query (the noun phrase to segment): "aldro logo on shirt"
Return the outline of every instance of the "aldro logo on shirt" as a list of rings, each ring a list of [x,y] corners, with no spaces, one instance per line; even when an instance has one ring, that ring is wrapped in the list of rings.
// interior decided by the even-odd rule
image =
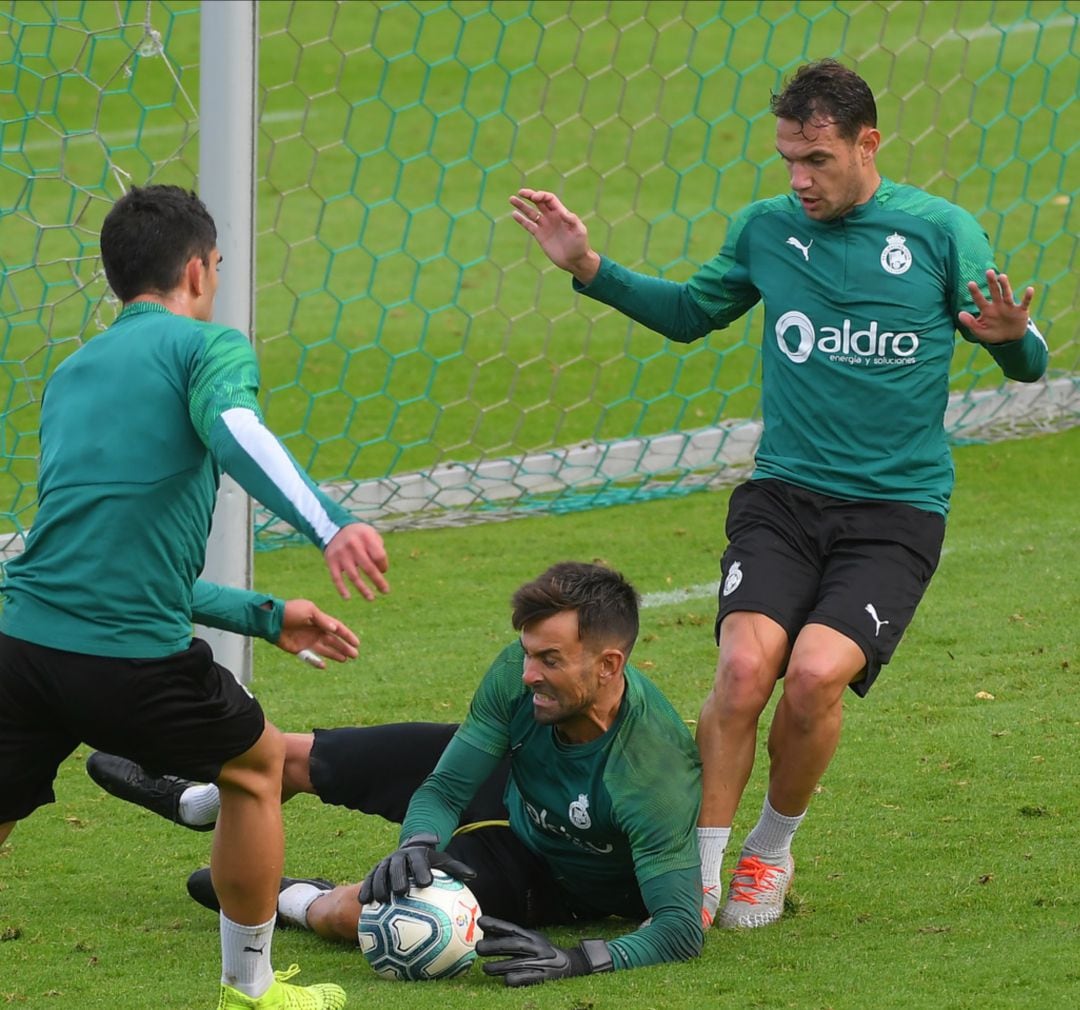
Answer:
[[[562,824],[545,809],[538,809],[532,804],[525,800],[524,807],[529,818],[537,829],[563,839],[580,848],[599,854],[607,854],[614,850],[612,843],[597,844],[575,834]],[[581,830],[587,830],[592,827],[592,820],[588,813],[589,801],[586,794],[581,794],[569,804],[568,815],[572,825]]]
[[[842,325],[816,327],[813,321],[801,311],[793,310],[780,315],[775,326],[777,343],[782,353],[795,364],[806,362],[814,351],[827,355],[830,361],[859,365],[916,365],[920,338],[913,332],[893,332],[886,329],[875,319],[862,327],[845,318]]]

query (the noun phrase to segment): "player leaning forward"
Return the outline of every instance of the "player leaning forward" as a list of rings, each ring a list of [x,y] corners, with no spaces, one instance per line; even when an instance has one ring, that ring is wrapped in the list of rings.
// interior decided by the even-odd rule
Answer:
[[[399,846],[361,883],[333,888],[324,881],[284,879],[278,908],[284,922],[311,929],[328,939],[356,942],[361,899],[385,901],[415,881],[429,885],[433,867],[467,879],[481,909],[479,954],[504,959],[484,962],[484,971],[514,986],[696,957],[702,946],[699,862],[694,828],[700,806],[700,764],[692,737],[664,695],[628,661],[638,633],[637,593],[620,574],[598,565],[563,561],[517,589],[512,600],[512,623],[521,638],[503,649],[481,681],[461,726],[422,723],[316,730],[314,734],[288,734],[284,797],[311,792],[325,801],[402,823]],[[108,791],[193,828],[216,816],[214,787],[151,777],[129,761],[99,752],[87,764],[91,775]],[[610,941],[590,939],[568,949],[555,946],[534,926],[576,924],[613,914],[643,925]],[[213,909],[218,901],[203,870],[188,880],[192,897]]]
[[[346,578],[372,599],[365,577],[385,592],[386,553],[374,529],[354,521],[318,489],[263,424],[257,400],[258,370],[253,350],[243,334],[211,322],[220,262],[213,219],[195,195],[167,185],[133,189],[112,207],[102,227],[101,251],[108,282],[124,306],[115,323],[59,365],[47,385],[41,408],[39,508],[23,554],[8,565],[0,630],[0,843],[19,820],[53,798],[51,784],[61,761],[82,741],[162,772],[217,781],[223,802],[212,855],[214,885],[221,900],[222,983],[219,1008],[339,1008],[346,1000],[338,985],[291,986],[272,972],[270,945],[284,847],[280,805],[284,741],[253,699],[191,634],[193,602],[204,619],[197,586],[221,470],[321,547],[337,590],[347,597]]]
[[[719,653],[715,683],[698,720],[704,788],[700,835],[706,914],[718,906],[720,862],[753,763],[758,721],[780,676],[785,682],[769,731],[770,779],[761,817],[744,844],[719,921],[724,926],[759,926],[779,918],[793,871],[791,840],[839,741],[845,687],[864,696],[898,643],[938,563],[954,473],[943,425],[955,333],[986,348],[1008,378],[1031,382],[1044,375],[1048,348],[1029,318],[1032,288],[1015,304],[1008,278],[997,272],[987,238],[973,216],[944,200],[880,177],[875,161],[881,141],[872,91],[859,76],[832,60],[804,66],[772,101],[778,151],[788,169],[793,193],[754,203],[736,216],[719,254],[683,284],[631,272],[591,250],[585,225],[552,194],[525,188],[511,198],[515,220],[533,235],[553,262],[573,275],[575,290],[606,303],[674,341],[689,342],[728,325],[762,300],[765,312],[761,389],[764,428],[752,478],[730,497],[716,631]]]

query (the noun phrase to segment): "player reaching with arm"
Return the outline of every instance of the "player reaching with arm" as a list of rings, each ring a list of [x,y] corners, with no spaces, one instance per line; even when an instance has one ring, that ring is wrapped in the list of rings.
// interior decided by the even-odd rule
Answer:
[[[418,723],[287,735],[286,796],[309,791],[330,802],[403,823],[399,847],[360,884],[335,888],[318,879],[284,878],[278,908],[283,921],[313,929],[325,938],[356,942],[361,902],[405,892],[412,879],[425,886],[433,867],[467,879],[482,911],[480,955],[502,957],[483,966],[511,986],[696,957],[701,948],[700,877],[694,830],[700,799],[699,761],[691,736],[660,691],[627,661],[638,630],[637,594],[619,574],[595,565],[563,562],[520,588],[513,597],[513,624],[521,639],[503,650],[482,680],[461,727]],[[108,791],[170,816],[149,800],[156,790],[187,795],[208,787],[162,783],[119,759],[96,754],[94,776]],[[648,923],[611,941],[587,940],[568,950],[553,945],[535,927],[583,922],[614,915]],[[217,900],[207,872],[197,871],[188,883],[193,897],[212,908]],[[138,795],[114,784],[142,780]]]
[[[839,742],[845,687],[864,697],[897,646],[938,563],[954,472],[943,424],[955,334],[986,348],[1008,378],[1031,383],[1045,374],[1049,352],[1028,313],[1035,293],[1028,287],[1016,303],[1009,279],[998,271],[985,233],[971,214],[936,196],[881,178],[875,163],[881,141],[872,92],[859,76],[831,59],[802,67],[773,101],[777,150],[789,171],[792,193],[754,203],[735,217],[720,253],[683,284],[629,271],[592,250],[584,224],[551,193],[525,188],[510,198],[515,221],[534,237],[554,264],[572,274],[574,290],[600,300],[674,341],[688,342],[725,327],[760,301],[764,304],[761,393],[763,432],[752,477],[730,496],[716,632],[719,655],[714,687],[703,705],[697,736],[703,762],[703,805],[699,832],[707,917],[718,907],[721,858],[753,764],[759,720],[780,677],[784,686],[769,729],[770,781],[759,820],[745,841],[719,921],[725,927],[760,926],[778,919],[793,872],[791,841]]]
[[[286,652],[298,656],[315,665],[325,667],[324,659],[343,662],[357,657],[359,640],[355,633],[341,621],[325,613],[311,601],[304,599],[281,600],[272,596],[238,588],[225,586],[199,579],[193,595],[192,618],[197,623],[243,635],[262,638]]]
[[[162,772],[217,782],[222,804],[212,858],[215,887],[221,897],[222,983],[218,1010],[342,1007],[346,997],[338,985],[291,986],[272,972],[270,941],[284,848],[280,804],[284,741],[255,701],[191,634],[194,599],[221,470],[310,539],[323,551],[332,581],[345,598],[349,581],[368,599],[386,589],[387,558],[379,533],[352,518],[319,490],[261,421],[256,357],[245,335],[211,321],[221,261],[213,219],[196,195],[170,185],[134,188],[111,208],[102,228],[101,249],[106,277],[124,307],[116,321],[61,364],[48,381],[41,407],[39,507],[24,553],[7,565],[0,638],[0,843],[19,820],[53,798],[51,785],[59,765],[81,741]]]

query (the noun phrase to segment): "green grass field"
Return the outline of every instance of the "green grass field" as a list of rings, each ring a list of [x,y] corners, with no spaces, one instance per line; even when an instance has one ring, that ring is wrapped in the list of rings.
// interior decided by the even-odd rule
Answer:
[[[1076,633],[1080,548],[1076,533],[1080,429],[1063,434],[957,450],[958,484],[941,567],[894,661],[865,701],[848,698],[844,738],[796,841],[797,872],[789,914],[774,928],[735,935],[713,931],[698,961],[553,984],[530,990],[506,990],[475,968],[463,980],[407,986],[376,980],[356,950],[329,945],[308,934],[282,931],[275,940],[275,963],[301,962],[306,977],[338,979],[349,991],[351,1008],[505,1008],[509,1010],[682,1010],[695,1007],[819,1010],[1065,1010],[1080,1004],[1080,873],[1076,865],[1080,646]],[[655,605],[659,595],[715,582],[727,494],[718,492],[574,515],[390,535],[393,592],[375,603],[336,605],[316,552],[306,547],[264,552],[257,557],[257,587],[312,598],[351,622],[364,638],[359,661],[320,673],[264,645],[257,648],[255,688],[271,717],[285,729],[416,719],[457,721],[486,665],[509,638],[508,601],[512,589],[556,559],[602,559],[624,571],[647,598],[636,657],[691,722],[711,681],[713,599],[701,587],[678,601]],[[97,791],[83,772],[84,748],[61,768],[57,801],[18,827],[0,854],[0,1004],[57,1010],[195,1010],[213,1005],[218,961],[216,918],[187,899],[183,880],[207,859],[209,837],[179,829]],[[397,839],[393,826],[299,798],[287,806],[288,871],[357,880]],[[757,814],[765,770],[760,760],[734,829],[740,840]],[[610,935],[628,927],[614,922],[584,933]]]
[[[269,421],[320,480],[359,479],[564,446],[704,427],[757,410],[759,315],[691,347],[668,345],[600,306],[578,299],[508,217],[507,195],[524,184],[554,189],[586,217],[597,247],[644,270],[682,280],[718,250],[730,216],[751,199],[784,190],[788,182],[775,154],[767,96],[800,61],[837,54],[865,73],[880,95],[884,173],[955,199],[978,214],[1015,281],[1037,284],[1036,314],[1051,342],[1055,372],[1079,372],[1077,339],[1067,321],[1080,293],[1073,264],[1080,149],[1076,139],[1076,0],[992,3],[693,3],[579,0],[338,4],[311,0],[261,4],[256,330]],[[37,395],[44,375],[110,315],[96,258],[97,228],[122,186],[150,181],[197,184],[200,22],[197,4],[14,0],[0,11],[0,216],[1,447],[0,496],[26,525],[32,515]],[[953,371],[958,392],[998,385],[989,357],[960,346]],[[162,36],[164,55],[134,55],[146,41],[147,23]]]
[[[1077,2],[861,3],[550,2],[262,3],[257,336],[270,423],[320,479],[367,477],[590,440],[701,427],[756,411],[758,317],[689,348],[676,348],[571,294],[508,218],[507,195],[525,183],[552,188],[586,216],[597,246],[640,268],[680,280],[716,251],[731,213],[752,198],[785,189],[766,109],[768,91],[802,59],[835,53],[856,66],[882,91],[883,172],[954,199],[977,212],[1016,282],[1032,279],[1056,374],[1080,373],[1077,335]],[[1077,474],[1080,431],[957,451],[959,482],[941,569],[893,664],[865,703],[850,698],[844,740],[797,841],[798,870],[789,915],[775,928],[744,935],[712,933],[700,961],[510,992],[475,970],[462,980],[407,988],[375,979],[357,952],[293,932],[278,934],[274,961],[347,986],[351,1007],[493,1007],[497,1010],[744,1010],[1055,1010],[1080,1006],[1078,828]],[[24,527],[33,514],[37,402],[44,376],[112,314],[97,266],[97,232],[107,207],[129,182],[198,183],[199,10],[195,3],[13,0],[0,8],[0,507]],[[391,535],[393,594],[373,604],[336,604],[316,553],[304,547],[259,553],[258,588],[314,598],[363,633],[361,660],[321,674],[260,645],[254,685],[269,713],[284,729],[416,719],[458,720],[484,667],[510,636],[507,601],[514,587],[558,558],[602,559],[622,569],[648,598],[698,586],[677,601],[648,606],[636,656],[691,722],[712,680],[714,601],[725,491],[577,514]],[[0,853],[0,1005],[61,1010],[195,1010],[213,1005],[218,961],[216,920],[186,897],[183,879],[207,859],[208,837],[168,826],[97,791],[83,773],[84,749],[61,768],[57,802],[20,826]],[[289,872],[356,880],[396,841],[396,829],[301,798],[288,806]],[[953,389],[994,386],[989,357],[958,350]],[[760,761],[735,829],[739,839],[755,818],[764,776]],[[145,39],[146,21],[162,34],[165,55],[131,55]]]

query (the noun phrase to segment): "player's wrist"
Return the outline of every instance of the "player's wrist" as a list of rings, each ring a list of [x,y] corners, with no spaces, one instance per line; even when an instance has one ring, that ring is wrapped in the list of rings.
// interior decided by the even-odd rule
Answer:
[[[399,842],[399,848],[421,846],[436,849],[439,840],[436,834],[429,832],[418,832],[410,835]]]
[[[579,284],[585,286],[590,285],[599,272],[601,265],[601,256],[590,248],[582,257],[570,265],[569,270]]]
[[[614,966],[611,951],[606,941],[599,939],[587,939],[581,941],[577,946],[567,951],[571,966],[571,974],[575,976],[580,975],[603,973],[612,971]]]

